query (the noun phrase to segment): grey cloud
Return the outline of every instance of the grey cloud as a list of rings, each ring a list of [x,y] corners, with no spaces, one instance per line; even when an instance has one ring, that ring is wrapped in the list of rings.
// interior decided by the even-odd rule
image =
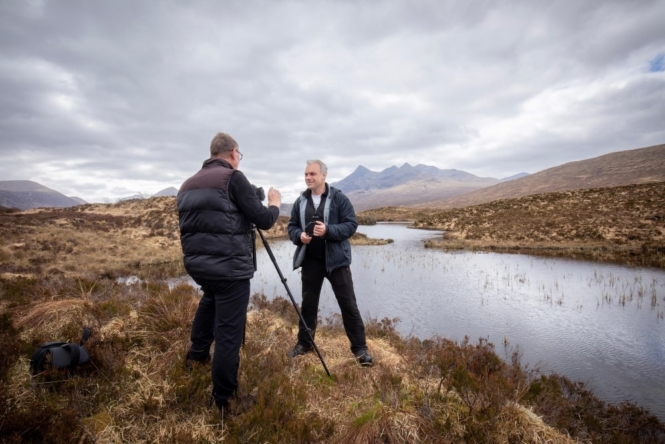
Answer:
[[[580,136],[550,128],[518,140],[484,140],[486,125],[523,116],[525,104],[544,93],[625,74],[665,52],[665,39],[658,18],[665,15],[665,3],[657,1],[632,2],[612,1],[411,2],[379,0],[361,3],[348,1],[280,2],[89,2],[5,2],[0,5],[0,125],[4,140],[0,148],[0,176],[59,181],[98,195],[144,186],[174,186],[196,171],[207,156],[210,139],[218,131],[227,131],[238,140],[246,156],[241,166],[251,180],[287,188],[292,195],[302,186],[303,160],[312,157],[330,158],[331,173],[352,172],[359,163],[375,171],[406,161],[483,172],[495,177],[550,167],[573,159],[662,141],[662,77],[640,78],[621,91],[607,92],[556,115],[557,125],[585,124]],[[103,180],[127,180],[127,187],[94,185]],[[38,159],[36,166],[25,159]]]
[[[489,163],[508,172],[537,172],[563,163],[595,157],[614,151],[625,150],[649,146],[665,142],[665,128],[661,125],[665,120],[665,78],[656,76],[630,82],[621,88],[610,90],[603,94],[588,100],[581,101],[569,109],[570,116],[574,119],[574,125],[585,129],[583,134],[572,137],[563,132],[559,122],[552,122],[552,127],[534,137],[523,140],[519,146],[509,146],[506,153],[498,151],[486,154],[481,158],[472,160],[464,165],[471,171],[481,171]]]

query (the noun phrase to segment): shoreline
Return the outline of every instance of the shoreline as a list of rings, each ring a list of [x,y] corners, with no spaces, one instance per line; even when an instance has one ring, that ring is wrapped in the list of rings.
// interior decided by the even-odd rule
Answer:
[[[665,269],[665,181],[608,188],[587,189],[531,195],[519,198],[498,200],[483,204],[460,208],[440,209],[424,209],[400,207],[381,208],[360,212],[358,220],[377,221],[415,220],[411,227],[444,232],[442,238],[431,242],[428,247],[441,249],[518,253],[615,263],[632,266],[643,266]]]
[[[417,221],[411,220],[391,220],[389,221],[376,221],[376,224],[409,224],[407,228],[441,232],[441,239],[431,239],[424,241],[424,248],[439,249],[450,251],[487,252],[511,254],[525,254],[546,257],[607,263],[612,263],[618,265],[665,269],[665,249],[658,247],[650,247],[642,245],[613,245],[609,243],[595,242],[558,243],[550,242],[516,243],[485,240],[464,240],[458,232],[450,232],[438,227],[424,226],[419,226]]]

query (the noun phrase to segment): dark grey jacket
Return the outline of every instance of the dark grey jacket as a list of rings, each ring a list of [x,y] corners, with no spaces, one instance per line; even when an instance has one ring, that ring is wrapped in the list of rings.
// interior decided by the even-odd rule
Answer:
[[[254,247],[252,222],[262,229],[270,229],[279,215],[279,209],[274,206],[266,208],[258,198],[251,184],[241,172],[232,168],[225,160],[213,158],[205,161],[201,170],[183,183],[178,193],[177,204],[185,270],[195,279],[216,280],[236,280],[252,278],[255,270],[254,261]]]
[[[324,205],[323,221],[327,228],[327,232],[324,238],[325,243],[326,269],[328,273],[343,266],[349,266],[352,261],[350,239],[357,230],[357,222],[354,209],[348,198],[340,190],[325,184],[328,188],[328,195]],[[301,266],[305,257],[305,251],[307,246],[300,241],[300,237],[308,221],[305,220],[305,211],[309,190],[307,190],[294,202],[288,227],[289,239],[297,246],[294,256],[293,266],[295,270]]]

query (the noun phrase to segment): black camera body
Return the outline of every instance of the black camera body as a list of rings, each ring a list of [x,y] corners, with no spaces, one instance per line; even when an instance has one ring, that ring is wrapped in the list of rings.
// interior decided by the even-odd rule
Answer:
[[[262,187],[258,187],[252,184],[252,186],[257,196],[261,201],[265,200],[265,193],[263,188]]]
[[[314,236],[314,227],[316,226],[316,222],[321,220],[321,219],[318,214],[315,213],[310,222],[305,228],[305,232],[310,236]]]

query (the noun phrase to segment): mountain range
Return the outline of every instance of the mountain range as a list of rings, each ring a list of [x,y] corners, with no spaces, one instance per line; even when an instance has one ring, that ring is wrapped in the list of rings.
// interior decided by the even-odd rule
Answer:
[[[665,144],[616,152],[589,159],[567,163],[524,177],[501,183],[465,194],[443,199],[434,199],[416,206],[422,207],[427,206],[442,208],[458,208],[485,203],[501,199],[508,199],[544,193],[596,188],[606,188],[634,184],[641,184],[665,181]]]
[[[419,164],[415,166],[406,163],[400,167],[393,166],[377,173],[362,166],[358,167],[353,173],[342,180],[331,184],[344,192],[352,202],[357,211],[386,206],[411,206],[464,194],[514,179],[529,176],[525,172],[508,178],[500,179],[476,176],[467,172],[454,169],[440,169],[436,167]]]
[[[590,159],[567,163],[532,174],[523,173],[500,179],[476,176],[467,172],[453,169],[440,169],[433,166],[404,164],[399,167],[395,166],[376,172],[359,165],[354,172],[342,180],[331,184],[345,192],[358,212],[375,208],[393,206],[445,208],[456,208],[479,204],[501,199],[515,198],[534,194],[581,189],[612,187],[624,185],[665,181],[665,144],[617,152]],[[78,197],[69,197],[32,181],[18,180],[14,181],[0,181],[0,206],[17,208],[23,210],[39,207],[67,207],[87,203]],[[177,188],[169,187],[151,196],[177,196]],[[288,215],[292,204],[283,203],[280,213]],[[144,195],[134,195],[122,200],[148,197]]]
[[[59,192],[44,186],[36,182],[27,180],[12,180],[10,181],[0,181],[0,207],[15,208],[22,210],[27,210],[42,207],[70,207],[89,203],[79,197],[71,196],[67,196]],[[173,187],[169,187],[160,191],[149,197],[166,196],[176,196],[178,190]],[[119,199],[119,201],[135,199],[144,199],[146,195],[136,194],[134,195]]]
[[[412,166],[407,163],[400,167],[392,167],[377,173],[360,166],[350,175],[333,185],[345,192],[358,212],[381,207],[398,206],[425,208],[458,208],[485,203],[500,199],[507,199],[542,193],[582,189],[613,187],[625,185],[665,181],[665,144],[616,152],[589,159],[567,163],[532,174],[523,173],[502,179],[482,178],[459,170],[443,170],[423,165]]]
[[[168,187],[152,195],[150,195],[143,193],[137,193],[133,195],[124,197],[118,199],[119,202],[124,201],[136,199],[142,199],[154,197],[164,197],[177,196],[178,190],[174,187]]]

